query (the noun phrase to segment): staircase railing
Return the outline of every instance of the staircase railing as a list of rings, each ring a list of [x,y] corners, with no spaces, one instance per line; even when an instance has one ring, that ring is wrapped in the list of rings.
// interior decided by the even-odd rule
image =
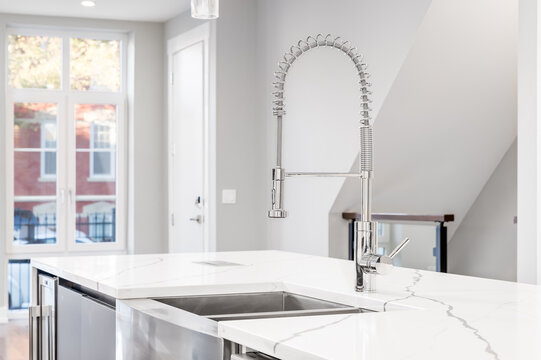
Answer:
[[[447,228],[446,223],[454,221],[454,214],[432,215],[404,214],[405,213],[372,213],[372,220],[383,223],[436,223],[436,242],[432,252],[436,258],[436,271],[441,272],[447,272]],[[354,260],[354,248],[355,226],[355,221],[360,219],[360,213],[354,212],[342,212],[342,218],[349,221],[348,228],[348,255],[350,260]]]

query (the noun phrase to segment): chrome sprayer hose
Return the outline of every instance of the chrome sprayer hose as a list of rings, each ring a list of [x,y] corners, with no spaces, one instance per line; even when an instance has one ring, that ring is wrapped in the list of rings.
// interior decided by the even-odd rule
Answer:
[[[326,47],[335,48],[341,51],[345,54],[353,61],[359,77],[361,107],[360,114],[360,146],[359,163],[361,173],[366,172],[368,177],[373,170],[372,132],[369,103],[371,102],[370,97],[371,93],[368,88],[372,85],[367,80],[370,76],[366,70],[367,66],[362,62],[363,56],[357,52],[357,49],[351,45],[349,41],[343,40],[339,37],[334,37],[330,34],[325,35],[319,34],[314,37],[309,35],[305,40],[300,40],[297,44],[290,47],[289,51],[284,54],[278,65],[278,69],[274,74],[275,78],[273,84],[274,88],[273,113],[277,118],[278,122],[278,130],[279,136],[278,141],[277,166],[281,166],[281,136],[282,118],[285,114],[284,93],[285,80],[292,65],[301,55],[311,49],[318,47]]]

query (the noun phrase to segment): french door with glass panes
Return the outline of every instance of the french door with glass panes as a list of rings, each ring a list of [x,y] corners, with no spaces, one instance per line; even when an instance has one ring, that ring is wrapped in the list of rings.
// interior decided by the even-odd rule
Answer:
[[[125,248],[125,166],[126,162],[125,79],[125,59],[126,39],[124,34],[82,33],[33,29],[26,30],[8,29],[7,43],[8,73],[5,132],[6,136],[6,238],[8,258],[25,258],[43,253],[62,253],[91,250],[96,251],[120,250]]]

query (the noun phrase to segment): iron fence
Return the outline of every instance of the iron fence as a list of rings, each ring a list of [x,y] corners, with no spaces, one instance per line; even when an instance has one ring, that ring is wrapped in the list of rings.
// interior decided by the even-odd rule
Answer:
[[[32,211],[19,209],[15,209],[14,218],[14,240],[20,244],[54,244],[56,241],[56,231],[57,223],[56,214],[43,214],[36,216]],[[108,242],[116,242],[116,212],[114,208],[110,212],[83,214],[77,214],[76,219],[76,230],[75,239],[77,243]]]
[[[30,210],[15,209],[14,214],[14,240],[23,244],[48,244],[56,242],[56,214],[45,214],[37,216]]]
[[[85,215],[79,214],[77,215],[76,224],[76,229],[78,233],[76,238],[77,242],[85,242],[84,237],[80,239],[80,236],[85,236],[92,242],[115,242],[116,238],[116,213],[114,207],[111,212],[101,213],[94,213]]]

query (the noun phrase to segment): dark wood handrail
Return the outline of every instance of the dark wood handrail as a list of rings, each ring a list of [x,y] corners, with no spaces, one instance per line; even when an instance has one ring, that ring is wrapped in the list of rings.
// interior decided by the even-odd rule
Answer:
[[[454,214],[432,215],[419,215],[415,214],[393,213],[372,213],[372,220],[377,221],[392,221],[433,222],[454,222]],[[342,218],[348,220],[356,220],[360,219],[361,214],[357,212],[342,212]]]
[[[396,222],[400,223],[411,222],[433,222],[437,223],[436,227],[436,245],[433,251],[436,258],[436,271],[441,272],[447,272],[447,228],[446,223],[454,221],[454,214],[432,215],[424,215],[397,213],[372,213],[372,220],[384,222]],[[358,230],[356,224],[356,220],[360,220],[361,214],[357,212],[342,212],[342,218],[348,220],[348,255],[350,260],[354,260],[355,244]]]

